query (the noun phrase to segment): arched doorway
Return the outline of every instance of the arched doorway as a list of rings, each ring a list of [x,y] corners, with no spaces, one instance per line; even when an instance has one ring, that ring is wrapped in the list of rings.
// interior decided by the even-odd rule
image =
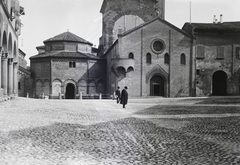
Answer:
[[[164,81],[163,77],[159,76],[160,75],[157,75],[153,76],[150,80],[150,96],[164,96]]]
[[[75,87],[72,83],[68,83],[66,87],[65,99],[75,99]]]
[[[216,96],[223,96],[227,94],[227,74],[223,71],[217,71],[213,74],[212,81],[212,94]]]

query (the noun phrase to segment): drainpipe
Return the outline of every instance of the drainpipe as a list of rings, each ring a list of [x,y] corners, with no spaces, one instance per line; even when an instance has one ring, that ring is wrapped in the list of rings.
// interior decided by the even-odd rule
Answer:
[[[141,63],[140,78],[140,95],[142,98],[142,90],[143,84],[142,79],[143,77],[142,73],[143,75],[143,35],[144,29],[141,29]]]
[[[50,82],[49,86],[50,84],[49,91],[50,89],[49,94],[49,98],[52,99],[52,80],[53,82],[52,77],[52,62],[53,62],[51,58],[50,61]]]
[[[234,69],[234,41],[232,39],[232,63],[231,74],[233,77]]]
[[[87,60],[87,94],[89,94],[89,60]]]
[[[169,60],[170,58],[169,63],[169,67],[168,82],[167,86],[168,85],[167,97],[170,97],[170,85],[171,87],[170,82],[171,78],[170,80],[171,72],[171,65],[172,57],[171,59],[172,55],[172,32],[173,31],[169,30]]]
[[[189,80],[189,94],[192,98],[194,96],[194,92],[193,81],[193,74],[192,76],[193,72],[193,37],[191,37],[190,44],[190,60],[189,65],[190,63],[189,70],[189,77],[190,75]]]

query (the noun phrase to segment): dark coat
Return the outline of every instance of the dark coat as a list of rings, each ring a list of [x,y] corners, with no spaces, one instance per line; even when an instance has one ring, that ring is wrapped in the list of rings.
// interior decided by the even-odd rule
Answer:
[[[120,90],[118,88],[115,93],[116,95],[116,97],[117,95],[119,99],[120,97]]]
[[[126,105],[128,101],[128,93],[124,88],[121,93],[121,97],[120,104],[122,104]]]

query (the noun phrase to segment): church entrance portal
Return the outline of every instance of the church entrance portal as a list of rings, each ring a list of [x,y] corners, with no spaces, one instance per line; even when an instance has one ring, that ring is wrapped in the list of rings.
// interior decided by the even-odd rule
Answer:
[[[75,99],[75,87],[72,83],[68,83],[66,88],[65,99]]]
[[[216,96],[222,96],[226,95],[227,91],[226,93],[227,85],[227,74],[223,71],[217,71],[213,74],[212,83],[212,92],[213,90],[212,94]]]
[[[150,81],[150,96],[164,96],[164,79],[160,76],[156,75],[158,76],[153,76]]]

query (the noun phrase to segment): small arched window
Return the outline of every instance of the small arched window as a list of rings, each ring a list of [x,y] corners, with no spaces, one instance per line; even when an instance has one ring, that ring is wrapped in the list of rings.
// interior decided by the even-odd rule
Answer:
[[[133,53],[129,53],[129,59],[134,59],[134,54]]]
[[[146,58],[146,62],[147,64],[151,64],[152,59],[151,58],[151,54],[149,53],[147,53]]]
[[[184,65],[186,64],[186,57],[184,53],[182,53],[180,59],[180,63]]]
[[[72,68],[72,62],[70,60],[69,64],[69,68]]]
[[[165,64],[169,64],[170,62],[170,57],[168,53],[167,52],[164,56],[164,62]]]
[[[76,62],[72,62],[73,68],[76,68]]]

